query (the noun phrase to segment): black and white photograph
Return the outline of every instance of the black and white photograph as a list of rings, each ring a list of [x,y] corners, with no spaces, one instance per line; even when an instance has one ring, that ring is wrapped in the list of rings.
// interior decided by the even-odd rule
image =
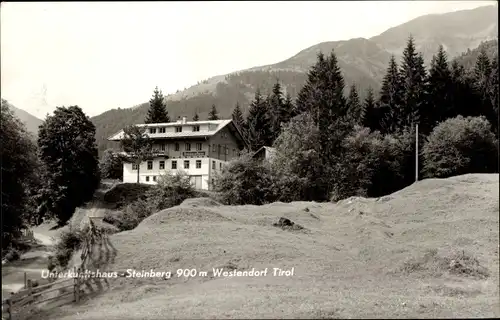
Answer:
[[[25,2],[3,1],[0,6],[1,118],[2,320],[197,319],[383,319],[500,318],[500,276],[498,1],[203,1]]]

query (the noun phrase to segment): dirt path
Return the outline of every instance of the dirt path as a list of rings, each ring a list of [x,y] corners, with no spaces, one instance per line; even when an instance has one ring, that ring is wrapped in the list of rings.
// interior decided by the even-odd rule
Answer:
[[[26,272],[27,279],[41,279],[42,271],[47,269],[47,258],[51,253],[52,247],[55,242],[54,238],[45,233],[50,230],[50,225],[43,225],[38,228],[33,229],[33,234],[37,244],[30,250],[21,255],[20,259],[18,261],[8,262],[2,266],[2,299],[6,298],[11,292],[16,292],[20,290],[24,287],[24,277]]]

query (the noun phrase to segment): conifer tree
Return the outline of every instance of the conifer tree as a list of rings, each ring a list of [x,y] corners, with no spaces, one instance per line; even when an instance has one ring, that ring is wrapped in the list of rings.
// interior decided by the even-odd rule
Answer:
[[[499,107],[492,104],[491,93],[494,89],[492,81],[494,78],[492,75],[492,64],[487,55],[484,46],[481,50],[476,62],[472,76],[472,79],[474,83],[474,88],[477,95],[480,100],[480,111],[482,115],[484,115],[493,126],[494,130],[496,131],[498,121],[497,112],[494,111]]]
[[[348,108],[348,119],[354,124],[360,125],[364,123],[365,111],[365,105],[361,103],[359,97],[357,89],[355,84],[351,84],[349,95],[347,100]]]
[[[232,119],[236,125],[240,130],[245,137],[246,135],[246,125],[245,121],[239,102],[237,102],[235,107],[233,110],[232,115]]]
[[[279,82],[276,82],[273,88],[271,93],[268,98],[268,106],[269,116],[271,119],[272,142],[279,136],[281,129],[281,124],[285,115],[284,105],[284,101],[281,86]]]
[[[209,115],[208,120],[219,120],[218,112],[216,108],[215,104],[213,104],[210,113],[209,111]]]
[[[150,105],[146,116],[145,123],[165,123],[170,122],[170,118],[169,118],[164,97],[161,91],[156,87],[155,87],[153,95],[149,102]]]
[[[398,116],[399,120],[399,129],[403,129],[405,127],[411,127],[420,122],[420,118],[424,108],[425,108],[425,94],[426,72],[422,55],[417,53],[413,37],[411,35],[403,52],[403,56],[400,70],[400,74],[402,86],[402,113]],[[422,131],[427,130],[428,125],[423,123]]]
[[[443,46],[439,46],[438,53],[432,57],[427,86],[426,112],[425,116],[430,127],[429,131],[440,122],[444,121],[448,118],[455,117],[456,115],[453,109],[453,103],[451,95],[453,94],[453,88],[452,77],[448,62],[446,53],[443,48]]]
[[[272,120],[269,116],[266,100],[262,95],[259,88],[258,90],[257,88],[254,99],[250,105],[249,112],[247,119],[247,138],[251,151],[256,151],[263,146],[270,146],[272,143]]]
[[[296,113],[295,115],[295,107],[292,99],[290,94],[288,93],[287,93],[285,98],[284,105],[285,114],[287,115],[283,122],[287,123],[290,122],[291,119],[297,115]]]
[[[373,89],[371,86],[367,90],[366,97],[364,101],[364,105],[365,115],[363,119],[362,125],[365,127],[370,128],[371,131],[380,131],[380,109],[377,107]]]
[[[308,74],[308,78],[304,86],[299,93],[296,105],[297,112],[301,113],[308,112],[316,125],[319,132],[320,145],[319,149],[323,172],[321,175],[323,180],[318,182],[322,187],[320,197],[327,197],[332,189],[332,183],[336,175],[341,168],[341,162],[342,142],[352,128],[352,124],[347,119],[347,103],[343,93],[345,85],[344,79],[341,73],[335,53],[333,51],[326,59],[322,53],[318,54],[317,61]]]
[[[475,117],[481,115],[480,108],[476,107],[481,105],[481,99],[474,89],[473,81],[466,74],[464,67],[454,60],[451,65],[452,92],[451,96],[452,104],[452,109],[453,111],[450,117],[455,117],[459,115],[466,117],[470,116]]]
[[[400,125],[399,117],[402,112],[402,100],[401,93],[402,85],[397,63],[393,54],[390,60],[386,74],[383,79],[382,87],[380,93],[378,119],[374,119],[372,120],[379,123],[382,133],[393,133]]]

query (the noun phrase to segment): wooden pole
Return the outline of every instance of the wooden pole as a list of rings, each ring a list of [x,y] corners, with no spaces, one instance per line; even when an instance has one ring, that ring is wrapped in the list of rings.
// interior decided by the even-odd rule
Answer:
[[[75,302],[79,302],[80,300],[80,279],[78,275],[74,278],[74,294]]]
[[[419,177],[418,173],[419,173],[418,167],[419,163],[418,164],[419,160],[418,155],[419,154],[418,145],[418,135],[419,133],[418,128],[418,124],[416,124],[416,143],[415,141],[416,146],[416,150],[415,157],[416,161],[415,168],[415,181],[417,182]]]
[[[7,299],[8,311],[8,320],[12,320],[12,301],[9,297],[9,299]]]
[[[24,289],[28,288],[27,287],[27,274],[28,273],[24,272]]]

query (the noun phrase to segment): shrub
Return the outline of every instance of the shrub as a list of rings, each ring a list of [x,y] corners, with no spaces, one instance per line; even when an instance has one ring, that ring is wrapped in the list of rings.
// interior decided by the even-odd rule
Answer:
[[[62,268],[66,268],[71,258],[74,251],[79,250],[85,240],[85,231],[83,230],[74,229],[70,228],[70,230],[62,232],[59,240],[55,247],[55,264]]]
[[[9,262],[19,260],[21,255],[19,251],[13,248],[12,248],[5,254],[4,259]]]
[[[226,204],[231,205],[250,204],[259,205],[274,201],[275,197],[273,190],[273,180],[270,168],[266,164],[258,162],[252,159],[250,155],[245,155],[228,163],[223,169],[221,173],[216,174],[214,181],[213,188],[219,195],[219,201]]]
[[[423,173],[425,177],[432,178],[430,177],[442,178],[469,173],[494,173],[498,172],[498,141],[493,133],[489,122],[483,117],[466,117],[458,116],[458,117],[447,120],[436,126],[428,138],[422,150],[423,162]]]
[[[169,174],[161,175],[156,185],[146,193],[147,201],[151,203],[155,211],[158,211],[178,205],[188,198],[194,197],[196,194],[195,190],[190,180],[190,177],[185,173],[180,171],[176,174]]]
[[[378,197],[392,193],[405,187],[413,183],[415,178],[415,133],[410,130],[405,130],[398,133],[382,136],[377,136],[381,139],[381,143],[374,146],[373,152],[377,154],[379,158],[378,167],[373,172],[371,185],[368,189],[368,196],[373,197]]]
[[[141,199],[135,201],[127,206],[121,210],[107,215],[104,219],[104,221],[113,225],[117,227],[121,231],[131,230],[135,228],[140,222],[155,212],[153,206],[146,200]]]
[[[381,154],[382,146],[382,138],[379,132],[371,133],[369,128],[355,127],[354,131],[349,134],[342,142],[342,153],[341,162],[336,163],[333,168],[333,182],[331,200],[336,201],[353,196],[368,196],[368,190],[371,186],[374,174],[378,169],[382,160]]]

